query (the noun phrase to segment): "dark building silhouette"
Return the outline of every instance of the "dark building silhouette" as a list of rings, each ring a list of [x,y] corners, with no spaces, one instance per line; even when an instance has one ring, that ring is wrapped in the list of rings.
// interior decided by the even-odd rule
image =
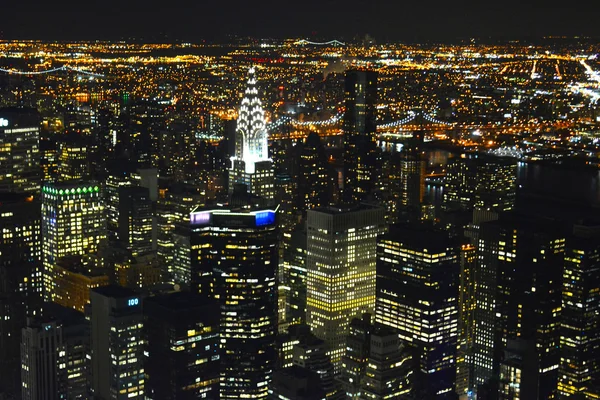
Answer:
[[[354,203],[365,199],[371,193],[376,170],[376,130],[377,126],[376,119],[376,107],[378,98],[377,89],[377,81],[378,75],[376,71],[360,70],[348,70],[345,76],[345,105],[346,109],[343,118],[344,152],[344,185],[343,200],[347,203]]]
[[[118,236],[121,243],[124,247],[131,251],[133,256],[143,255],[152,252],[153,248],[153,215],[152,202],[147,188],[136,186],[124,186],[119,188],[118,231]]]
[[[269,400],[278,400],[282,398],[292,400],[326,400],[326,393],[320,383],[320,376],[315,372],[297,365],[274,372],[273,382],[269,391]]]
[[[310,209],[327,206],[330,201],[330,188],[329,184],[330,180],[330,173],[324,148],[318,135],[314,132],[309,134],[302,146],[299,156],[299,167],[297,183],[298,187],[298,203],[301,207],[304,213]]]
[[[147,298],[144,303],[146,352],[144,367],[146,375],[146,396],[151,399],[171,400],[204,398],[219,399],[219,368],[220,364],[219,337],[219,308],[216,302],[204,300],[200,295],[189,292],[175,292]]]
[[[19,397],[20,393],[20,359],[19,344],[21,336],[21,329],[26,326],[27,316],[33,315],[35,310],[39,313],[42,292],[41,243],[41,205],[39,200],[28,195],[8,193],[2,193],[0,197],[0,228],[3,233],[0,238],[0,392]]]

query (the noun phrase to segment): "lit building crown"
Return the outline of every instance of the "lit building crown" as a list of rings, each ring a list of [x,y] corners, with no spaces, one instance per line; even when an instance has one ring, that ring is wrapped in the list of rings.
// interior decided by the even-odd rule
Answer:
[[[263,107],[258,94],[257,82],[255,74],[255,67],[249,69],[247,85],[239,111],[237,125],[238,135],[235,136],[242,141],[242,146],[238,148],[241,154],[236,154],[235,159],[242,159],[245,163],[246,172],[250,173],[254,172],[254,163],[269,160],[268,155],[267,133]]]

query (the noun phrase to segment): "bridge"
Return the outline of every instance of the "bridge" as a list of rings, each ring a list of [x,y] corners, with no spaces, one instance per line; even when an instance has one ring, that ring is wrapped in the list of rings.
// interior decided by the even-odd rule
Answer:
[[[395,130],[402,130],[402,126],[407,126],[411,123],[418,125],[430,124],[443,126],[447,128],[456,125],[453,123],[439,120],[423,110],[410,110],[405,117],[394,121],[377,125],[377,130],[381,132],[381,135],[393,135]],[[272,122],[267,125],[267,130],[273,134],[280,128],[286,125],[298,129],[306,129],[331,128],[339,127],[339,124],[343,116],[343,110],[340,109],[335,115],[330,118],[325,120],[309,121],[299,121],[285,115]]]
[[[341,46],[345,46],[346,44],[342,42],[337,40],[333,40],[325,42],[313,42],[305,39],[301,39],[293,43],[296,45],[306,45],[327,46],[332,46],[336,47]]]
[[[75,72],[76,74],[80,74],[98,78],[104,78],[105,76],[101,74],[94,73],[84,70],[77,68],[71,67],[67,65],[63,66],[49,69],[40,71],[22,71],[14,69],[10,69],[0,68],[0,72],[8,74],[21,75],[29,76],[34,75],[41,75],[50,74],[63,71],[70,72]]]

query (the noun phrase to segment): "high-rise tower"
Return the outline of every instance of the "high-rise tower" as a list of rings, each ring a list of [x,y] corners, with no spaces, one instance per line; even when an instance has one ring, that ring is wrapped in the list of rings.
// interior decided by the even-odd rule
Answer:
[[[40,116],[36,110],[25,108],[2,108],[0,114],[0,191],[21,192],[35,193],[39,192],[41,178],[40,157]]]
[[[91,324],[91,370],[92,374],[91,387],[95,397],[118,400],[131,399],[137,400],[145,398],[144,391],[145,374],[143,365],[144,355],[142,300],[134,291],[118,286],[105,286],[92,289],[91,294],[90,318]]]
[[[309,210],[307,220],[307,239],[306,286],[307,290],[306,319],[316,336],[325,341],[329,349],[329,353],[337,374],[341,370],[341,357],[346,353],[346,339],[349,325],[352,319],[365,313],[373,313],[375,308],[376,248],[377,236],[385,231],[384,218],[384,210],[366,205],[353,208],[342,209],[332,207]]]
[[[71,255],[78,255],[83,256],[96,254],[100,241],[106,238],[106,231],[104,211],[104,203],[99,193],[100,189],[95,183],[74,182],[48,183],[42,187],[42,257],[44,272],[45,299],[53,301],[55,296],[54,289],[56,285],[53,269],[60,258]]]
[[[376,322],[399,330],[399,335],[414,351],[420,370],[415,382],[420,398],[437,399],[445,399],[452,398],[455,384],[455,362],[457,331],[457,288],[460,246],[443,233],[416,227],[395,226],[385,235],[379,238],[377,245],[377,289]]]
[[[247,85],[239,111],[236,134],[235,156],[231,158],[232,163],[229,172],[229,192],[231,193],[236,184],[246,184],[248,192],[267,199],[274,199],[274,176],[273,163],[268,154],[268,147],[266,126],[263,107],[259,97],[254,66],[249,71]]]
[[[191,234],[190,238],[191,280],[193,290],[217,300],[220,308],[220,328],[221,362],[220,399],[238,399],[242,398],[265,399],[268,394],[267,389],[271,381],[276,359],[275,338],[277,330],[277,315],[276,278],[278,262],[276,210],[254,207],[235,208],[233,200],[231,206],[196,211],[191,214]]]
[[[377,84],[378,73],[374,71],[358,70],[352,70],[346,72],[345,81],[345,106],[346,110],[343,119],[344,149],[344,202],[351,203],[365,199],[371,190],[376,167],[376,126]]]

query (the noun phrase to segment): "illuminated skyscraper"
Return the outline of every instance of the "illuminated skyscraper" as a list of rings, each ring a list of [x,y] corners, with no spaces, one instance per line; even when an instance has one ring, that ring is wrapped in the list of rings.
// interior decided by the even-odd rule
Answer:
[[[575,235],[567,239],[567,244],[562,282],[562,309],[560,333],[560,361],[557,399],[585,399],[597,397],[597,383],[600,376],[600,321],[598,317],[600,310],[600,248],[597,235],[591,235],[580,231]]]
[[[41,228],[40,201],[29,195],[10,193],[1,193],[0,198],[0,255],[0,393],[5,393],[19,397],[20,393],[20,364],[19,343],[21,329],[26,326],[26,318],[39,312],[42,290],[41,241]]]
[[[27,400],[35,400],[52,398],[79,399],[87,398],[88,394],[87,388],[89,367],[89,362],[87,357],[89,349],[89,324],[86,320],[84,314],[52,303],[47,303],[44,308],[43,317],[32,318],[28,322],[27,327],[22,330],[21,343],[21,367],[22,399]]]
[[[474,385],[498,386],[495,380],[499,375],[500,363],[508,341],[516,338],[533,341],[538,358],[539,374],[539,399],[548,399],[556,394],[559,362],[561,292],[563,263],[566,239],[558,224],[553,221],[519,214],[503,214],[498,221],[487,222],[481,225],[478,247],[478,261],[475,268],[475,313],[473,361],[474,367]]]
[[[32,108],[0,108],[0,191],[39,193],[42,171],[40,165],[40,117],[37,111]]]
[[[116,286],[105,286],[96,288],[91,291],[91,305],[90,309],[91,331],[91,365],[92,381],[91,387],[95,397],[105,399],[124,400],[128,399],[141,400],[146,398],[144,389],[145,373],[143,366],[144,356],[144,349],[142,299],[132,290]]]
[[[384,232],[384,210],[365,205],[359,207],[344,209],[332,207],[308,210],[307,235],[307,322],[312,328],[315,335],[325,341],[329,349],[329,353],[337,373],[341,370],[340,360],[345,353],[348,327],[352,319],[365,313],[373,313],[375,307],[376,247],[377,236]]]
[[[539,369],[534,341],[530,340],[512,339],[507,341],[506,349],[503,357],[500,363],[500,368],[498,392],[498,400],[527,399],[537,399],[539,390],[538,386],[539,378]],[[493,388],[490,392],[494,394],[495,390]]]
[[[235,154],[231,160],[232,164],[229,173],[229,192],[232,193],[235,185],[245,184],[249,193],[271,200],[275,197],[273,163],[268,154],[268,148],[267,133],[264,112],[258,92],[257,81],[254,66],[249,71],[247,85],[239,111],[237,124]]]
[[[452,398],[455,384],[455,366],[458,312],[457,308],[458,282],[459,246],[442,233],[419,228],[413,228],[396,226],[378,240],[377,253],[377,295],[376,322],[397,329],[401,339],[411,347],[419,361],[420,373],[416,378],[415,387],[421,398],[432,398],[441,399]]]
[[[422,154],[421,142],[417,139],[413,139],[404,147],[400,153],[400,166],[399,170],[400,186],[400,204],[403,208],[402,212],[408,213],[409,219],[413,217],[416,219],[420,219],[420,207],[423,201],[425,189],[425,166],[426,162]]]
[[[376,170],[376,109],[378,96],[377,91],[377,81],[378,75],[376,71],[358,70],[348,70],[345,77],[345,113],[343,119],[344,149],[344,201],[350,204],[364,199],[371,193]]]
[[[230,208],[225,207],[195,211],[191,215],[191,272],[192,288],[202,294],[215,297],[220,306],[221,352],[221,374],[220,399],[266,398],[268,386],[271,381],[276,359],[275,341],[277,330],[277,294],[276,279],[278,264],[276,210],[252,207],[247,202],[245,207],[235,208],[233,200]]]
[[[74,180],[89,179],[91,170],[90,165],[90,155],[88,151],[89,144],[86,142],[86,138],[77,133],[72,133],[63,135],[58,142],[58,179],[61,181],[69,181]]]
[[[94,183],[72,182],[63,183],[46,183],[42,189],[42,237],[43,241],[42,256],[44,271],[45,298],[53,301],[55,283],[53,279],[53,269],[60,258],[71,255],[91,255],[96,253],[100,242],[106,238],[106,230],[104,205],[99,186]]]
[[[345,392],[348,399],[359,399],[361,391],[361,382],[365,374],[366,366],[370,350],[370,339],[371,333],[374,329],[372,322],[372,314],[365,314],[360,318],[354,318],[349,325],[346,343],[346,351],[341,361],[342,367],[340,382],[341,381]]]

